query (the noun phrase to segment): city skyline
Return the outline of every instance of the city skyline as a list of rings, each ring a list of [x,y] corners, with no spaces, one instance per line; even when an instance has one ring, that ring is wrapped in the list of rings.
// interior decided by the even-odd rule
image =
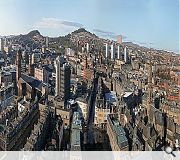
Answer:
[[[70,151],[97,151],[110,151],[111,155],[115,151],[160,151],[167,156],[178,156],[175,152],[180,150],[180,55],[169,51],[178,47],[178,21],[176,1],[163,0],[149,0],[145,2],[141,0],[112,0],[110,4],[108,0],[101,1],[90,0],[84,1],[80,0],[72,1],[68,0],[63,2],[46,0],[31,1],[23,0],[0,1],[0,35],[8,35],[0,38],[0,151],[46,151]],[[70,154],[70,159],[77,158],[77,154]],[[58,155],[55,159],[61,159]]]
[[[55,37],[68,34],[70,32],[82,27],[94,33],[103,38],[116,39],[117,35],[123,35],[124,41],[130,41],[147,47],[151,47],[170,51],[179,52],[179,1],[175,0],[171,1],[165,0],[149,0],[147,3],[141,0],[133,1],[129,0],[127,1],[119,0],[121,1],[114,0],[110,2],[109,0],[101,1],[91,0],[84,1],[80,0],[74,1],[69,0],[60,2],[56,0],[52,2],[48,0],[44,1],[41,0],[37,1],[32,0],[31,3],[25,1],[19,0],[14,3],[14,0],[0,1],[0,19],[2,23],[0,26],[0,35],[2,36],[24,34],[32,30],[36,29],[46,36]]]

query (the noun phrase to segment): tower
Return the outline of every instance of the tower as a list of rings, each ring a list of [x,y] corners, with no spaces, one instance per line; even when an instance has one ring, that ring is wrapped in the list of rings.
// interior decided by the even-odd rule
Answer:
[[[122,35],[119,35],[117,38],[117,43],[122,44]]]
[[[28,73],[30,76],[34,76],[34,65],[32,63],[32,56],[33,55],[29,54],[29,60],[28,69]]]
[[[16,60],[16,82],[18,82],[18,81],[21,76],[21,65],[22,55],[22,51],[20,49],[17,51]]]
[[[111,47],[111,59],[114,59],[114,44],[112,44]]]
[[[0,51],[3,52],[4,48],[4,43],[3,38],[0,38]]]
[[[127,47],[125,45],[124,52],[124,62],[127,63],[128,63],[129,55],[128,54]]]
[[[120,46],[118,44],[117,53],[117,59],[120,59]]]
[[[56,82],[55,95],[58,96],[62,97],[63,98],[66,103],[67,101],[70,97],[70,84],[71,72],[70,65],[67,63],[63,63],[62,59],[58,56],[56,59],[55,63],[56,73]]]
[[[32,58],[30,53],[29,56],[29,70],[32,62]]]
[[[106,58],[108,58],[108,54],[109,50],[108,45],[106,42]]]
[[[48,49],[49,45],[49,37],[46,37],[46,46]]]
[[[35,62],[35,54],[34,52],[31,56],[31,63],[34,64]]]
[[[55,94],[56,96],[60,95],[60,73],[61,61],[59,55],[56,59],[55,63],[56,73],[56,83]]]
[[[89,53],[89,43],[86,44],[87,53]]]

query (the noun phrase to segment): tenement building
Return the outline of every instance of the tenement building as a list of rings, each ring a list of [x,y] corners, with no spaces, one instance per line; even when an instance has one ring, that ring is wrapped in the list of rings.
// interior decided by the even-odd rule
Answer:
[[[128,139],[127,139],[125,131],[122,126],[121,126],[117,116],[119,115],[115,114],[109,114],[107,118],[107,133],[109,137],[110,142],[112,151],[128,151],[129,149]]]
[[[34,102],[30,102],[24,99],[23,99],[18,102],[18,112],[17,116],[13,119],[11,118],[6,120],[6,124],[1,124],[0,127],[0,150],[5,150],[9,151],[14,150],[14,151],[19,150],[23,148],[25,144],[27,139],[30,135],[32,129],[33,129],[35,122],[36,124],[39,116],[39,113],[38,104]]]
[[[82,123],[81,125],[82,121],[81,123],[79,112],[74,112],[73,117],[71,129],[71,149],[69,150],[74,151],[81,151],[82,149]]]
[[[38,119],[38,123],[34,125],[34,129],[33,129],[31,134],[29,138],[28,138],[23,150],[28,151],[39,151],[44,150],[49,147],[49,145],[47,140],[49,139],[55,142],[54,145],[54,150],[60,150],[63,137],[63,123],[61,118],[55,115],[54,110],[51,109],[45,105],[39,104],[40,106],[40,118]]]

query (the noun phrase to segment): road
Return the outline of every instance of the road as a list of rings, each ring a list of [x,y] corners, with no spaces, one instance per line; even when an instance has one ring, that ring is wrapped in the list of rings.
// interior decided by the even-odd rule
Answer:
[[[94,144],[94,132],[93,127],[94,123],[95,109],[95,104],[96,96],[98,85],[98,78],[95,78],[93,81],[93,85],[89,100],[88,105],[89,105],[88,107],[89,109],[88,114],[87,125],[86,140],[86,144]]]

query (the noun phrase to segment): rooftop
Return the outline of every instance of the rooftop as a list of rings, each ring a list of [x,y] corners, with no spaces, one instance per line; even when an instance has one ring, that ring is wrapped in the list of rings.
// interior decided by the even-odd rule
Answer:
[[[81,150],[81,141],[80,134],[80,130],[75,130],[77,129],[73,130],[72,129],[71,140],[71,149],[72,151],[76,151]]]
[[[125,132],[123,128],[120,124],[119,121],[115,115],[108,115],[108,120],[112,129],[113,130],[116,137],[117,142],[118,146],[122,149],[128,147],[128,142]]]
[[[81,150],[81,133],[82,127],[81,123],[80,116],[79,112],[74,112],[73,118],[72,123],[73,121],[71,131],[71,149],[72,151],[76,151]]]
[[[112,91],[110,92],[105,94],[105,97],[106,101],[115,105],[117,104],[117,99],[116,92]]]
[[[125,92],[123,96],[125,98],[126,98],[133,94],[133,92]]]

